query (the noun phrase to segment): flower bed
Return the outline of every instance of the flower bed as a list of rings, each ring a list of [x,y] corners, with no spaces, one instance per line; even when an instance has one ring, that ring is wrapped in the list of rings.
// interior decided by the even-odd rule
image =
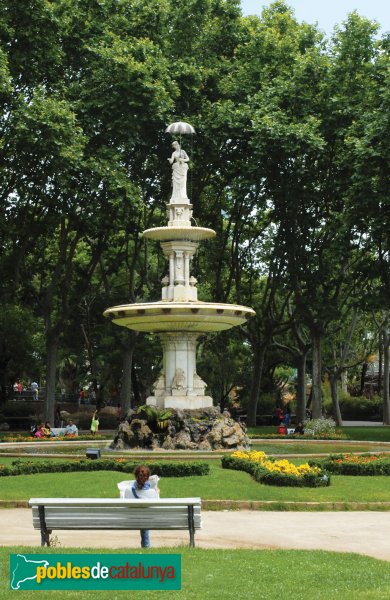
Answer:
[[[390,475],[390,456],[383,454],[364,454],[360,455],[352,454],[334,454],[325,459],[310,460],[309,463],[312,467],[317,467],[325,469],[329,472],[344,475],[361,475],[365,476],[386,475]]]
[[[327,434],[327,433],[315,435],[311,434],[292,434],[264,433],[246,433],[250,439],[262,439],[299,440],[348,440],[348,435],[341,433]]]
[[[88,434],[82,434],[76,435],[72,434],[66,435],[62,435],[50,437],[40,437],[40,438],[28,435],[14,434],[5,434],[0,437],[0,443],[25,442],[37,442],[35,443],[44,442],[67,441],[73,441],[71,440],[80,441],[99,440],[112,439],[113,435],[100,434],[100,432],[96,435]]]
[[[103,470],[133,473],[139,462],[130,462],[120,458],[118,459],[109,459],[58,461],[21,460],[19,459],[13,461],[11,466],[5,466],[0,463],[0,476],[11,476],[40,473],[68,472],[81,471],[98,471]],[[168,462],[144,462],[154,474],[165,477],[203,476],[209,474],[209,464],[202,462],[193,462],[189,463],[183,462],[178,463]]]
[[[307,463],[297,466],[285,459],[281,460],[271,460],[263,451],[236,451],[231,455],[222,457],[222,467],[230,469],[246,471],[252,475],[256,481],[269,485],[304,487],[318,487],[330,485],[330,478],[319,466],[315,465],[312,466]]]

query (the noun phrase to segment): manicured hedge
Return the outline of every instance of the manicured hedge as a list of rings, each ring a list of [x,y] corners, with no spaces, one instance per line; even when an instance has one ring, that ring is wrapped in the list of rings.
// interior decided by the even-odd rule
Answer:
[[[244,471],[252,475],[257,482],[269,485],[296,487],[322,487],[330,485],[330,477],[325,472],[320,476],[309,474],[305,474],[301,477],[297,477],[287,474],[282,473],[270,472],[260,465],[250,461],[236,458],[229,456],[222,457],[222,468]]]
[[[12,462],[12,466],[4,466],[0,465],[0,476],[12,476],[26,474],[63,472],[86,471],[99,471],[103,470],[116,471],[127,473],[133,473],[135,468],[140,464],[140,460],[136,462],[124,461],[120,459],[100,459],[92,460],[84,459],[77,461],[41,461],[37,460],[25,461],[19,459]],[[182,462],[178,463],[170,462],[145,462],[152,473],[164,477],[202,476],[209,474],[209,464],[202,462]]]
[[[308,460],[310,466],[316,466],[329,472],[342,475],[365,476],[390,475],[390,458],[383,455],[372,455],[368,454],[360,455],[352,455],[339,454],[331,455],[325,459]],[[351,461],[351,456],[356,456],[356,462]]]

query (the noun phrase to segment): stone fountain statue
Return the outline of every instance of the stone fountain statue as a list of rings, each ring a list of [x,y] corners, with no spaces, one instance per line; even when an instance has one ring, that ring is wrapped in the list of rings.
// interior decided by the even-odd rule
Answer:
[[[116,324],[138,331],[153,332],[160,337],[163,350],[163,368],[154,386],[152,395],[146,399],[146,403],[159,409],[173,409],[180,412],[203,411],[210,413],[211,424],[203,431],[208,441],[194,434],[198,441],[187,440],[185,448],[199,447],[204,449],[218,447],[243,447],[242,436],[238,435],[238,430],[243,428],[234,422],[217,435],[218,443],[210,441],[215,439],[212,422],[216,419],[224,419],[214,407],[212,397],[206,393],[206,384],[196,372],[196,350],[199,338],[206,333],[220,331],[242,324],[255,313],[251,308],[239,305],[203,302],[197,298],[197,281],[190,273],[192,260],[201,241],[214,237],[216,232],[207,228],[191,226],[192,206],[187,195],[187,179],[189,156],[175,140],[172,145],[174,151],[168,160],[172,167],[172,195],[167,206],[168,226],[154,228],[144,231],[144,238],[159,241],[168,264],[168,273],[162,280],[161,300],[156,302],[120,305],[107,309],[104,314]],[[189,430],[188,420],[181,417],[176,420]],[[175,126],[188,126],[194,131],[190,125],[178,122]],[[233,436],[233,442],[228,441],[229,436]],[[165,438],[165,447],[169,447]],[[175,445],[181,447],[178,441]]]
[[[178,142],[175,141],[171,144],[174,149],[172,156],[168,160],[172,166],[172,194],[170,202],[173,203],[185,201],[189,202],[187,195],[187,189],[186,189],[189,158],[186,152],[182,150]]]

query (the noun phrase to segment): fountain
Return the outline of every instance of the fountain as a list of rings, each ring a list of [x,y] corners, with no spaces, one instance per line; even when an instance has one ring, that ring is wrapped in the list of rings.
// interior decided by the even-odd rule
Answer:
[[[156,227],[143,232],[144,237],[151,240],[159,241],[169,266],[168,275],[163,278],[161,300],[154,302],[120,305],[109,308],[104,313],[113,323],[136,331],[154,333],[160,337],[163,350],[163,368],[153,387],[153,394],[145,400],[148,406],[176,411],[202,411],[198,414],[209,414],[217,418],[218,410],[213,409],[213,399],[205,393],[206,384],[196,372],[196,349],[199,338],[209,332],[218,332],[244,323],[256,313],[250,308],[244,306],[221,303],[201,302],[197,296],[197,280],[190,274],[190,266],[200,242],[215,237],[215,232],[211,229],[196,226],[192,226],[192,205],[187,195],[187,177],[189,157],[178,142],[174,140],[172,156],[168,159],[172,167],[172,194],[167,207],[168,224],[164,227]],[[194,134],[192,126],[180,122],[167,127],[168,132],[176,132],[185,129]]]

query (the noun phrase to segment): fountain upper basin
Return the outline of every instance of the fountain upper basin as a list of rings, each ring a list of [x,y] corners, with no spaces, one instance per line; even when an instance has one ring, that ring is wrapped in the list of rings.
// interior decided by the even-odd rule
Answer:
[[[255,311],[248,307],[237,305],[218,303],[196,302],[156,302],[152,303],[140,303],[114,306],[103,312],[104,316],[111,318],[114,323],[136,331],[149,332],[164,332],[185,331],[198,332],[202,333],[225,330],[244,323],[251,317],[255,315]]]
[[[163,241],[199,241],[209,239],[215,237],[216,234],[214,230],[208,228],[188,226],[186,227],[168,226],[166,227],[159,227],[148,229],[143,232],[143,236],[149,239]]]

